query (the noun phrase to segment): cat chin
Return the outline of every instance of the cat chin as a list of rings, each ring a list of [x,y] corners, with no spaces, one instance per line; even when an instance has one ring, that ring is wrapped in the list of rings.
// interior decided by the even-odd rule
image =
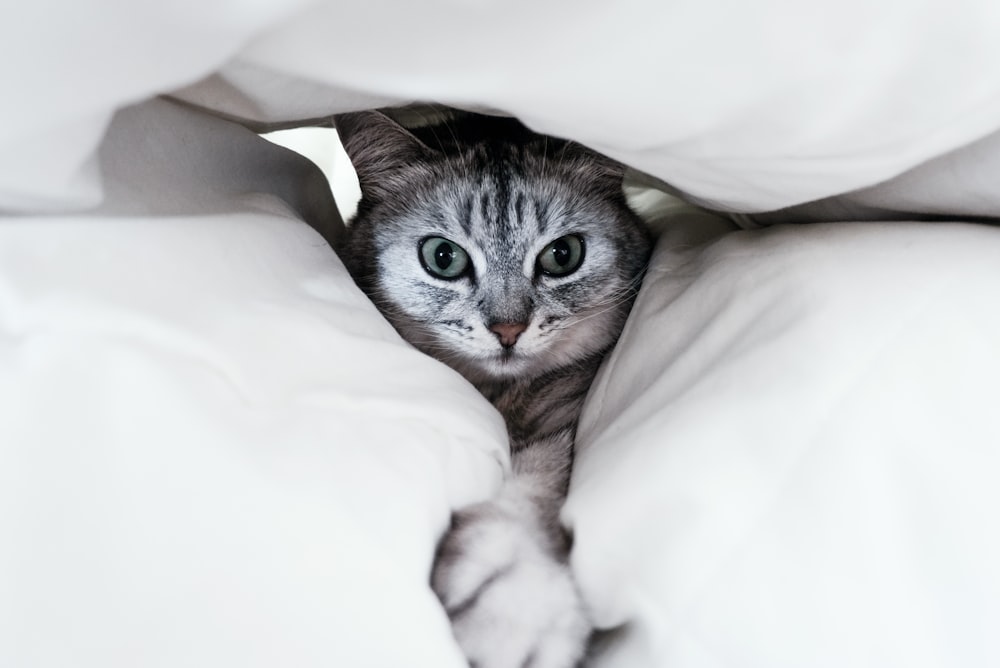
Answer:
[[[489,363],[484,370],[488,374],[498,379],[502,379],[525,376],[527,371],[532,368],[531,360],[522,355],[515,358],[500,357]]]
[[[538,361],[534,356],[514,351],[483,356],[467,357],[454,365],[458,371],[474,382],[481,381],[498,381],[537,375],[539,372]]]
[[[532,379],[557,369],[572,366],[598,353],[602,354],[607,348],[600,339],[593,339],[583,343],[578,340],[566,340],[556,345],[551,345],[538,352],[527,352],[516,349],[484,354],[469,354],[453,357],[450,364],[473,383]]]
[[[493,358],[481,360],[477,360],[473,364],[478,374],[486,378],[497,379],[506,379],[524,376],[526,371],[530,369],[530,362],[525,356],[509,357],[498,356]]]

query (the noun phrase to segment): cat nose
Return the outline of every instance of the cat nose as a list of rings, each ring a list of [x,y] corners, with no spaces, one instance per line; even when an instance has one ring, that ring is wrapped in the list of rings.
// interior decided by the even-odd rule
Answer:
[[[527,329],[527,323],[517,322],[499,322],[489,325],[489,329],[495,334],[503,347],[508,348],[513,347],[522,333]]]

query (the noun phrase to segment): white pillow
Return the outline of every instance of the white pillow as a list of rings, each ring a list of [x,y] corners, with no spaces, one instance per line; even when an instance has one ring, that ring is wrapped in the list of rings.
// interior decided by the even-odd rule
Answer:
[[[663,236],[626,331],[588,400],[565,518],[575,534],[573,564],[599,626],[618,629],[593,665],[611,668],[658,666],[980,666],[1000,664],[994,630],[1000,626],[1000,485],[1000,430],[995,403],[1000,391],[1000,263],[1000,228],[985,226],[916,223],[807,225],[735,233],[705,214],[690,213]]]

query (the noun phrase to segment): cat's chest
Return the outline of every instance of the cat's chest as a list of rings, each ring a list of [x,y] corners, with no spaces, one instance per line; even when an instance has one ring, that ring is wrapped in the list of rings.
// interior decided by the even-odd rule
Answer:
[[[479,389],[504,417],[510,437],[512,450],[516,451],[526,443],[567,429],[574,433],[581,409],[596,369],[585,366],[553,372],[537,378],[479,384]]]

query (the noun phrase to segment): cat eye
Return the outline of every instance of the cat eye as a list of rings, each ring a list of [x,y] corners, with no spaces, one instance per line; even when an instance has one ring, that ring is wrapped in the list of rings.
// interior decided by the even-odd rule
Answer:
[[[551,242],[539,253],[537,261],[538,267],[541,272],[549,276],[565,276],[575,271],[581,265],[584,255],[584,246],[582,237],[571,234],[559,238]]]
[[[456,279],[465,274],[469,266],[469,259],[466,251],[450,240],[439,237],[430,237],[421,241],[419,249],[420,257],[426,271],[436,277],[446,279]]]

